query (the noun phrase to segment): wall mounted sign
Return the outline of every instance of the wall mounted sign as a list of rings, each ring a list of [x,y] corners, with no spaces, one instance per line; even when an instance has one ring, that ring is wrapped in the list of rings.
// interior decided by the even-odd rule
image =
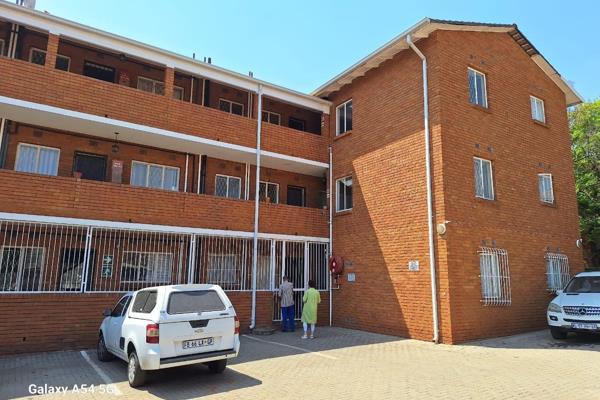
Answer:
[[[102,260],[102,264],[101,277],[104,278],[108,278],[112,277],[112,273],[114,260],[114,256],[112,255],[105,255]]]
[[[411,271],[419,271],[419,261],[417,260],[410,260],[408,264],[408,270]]]

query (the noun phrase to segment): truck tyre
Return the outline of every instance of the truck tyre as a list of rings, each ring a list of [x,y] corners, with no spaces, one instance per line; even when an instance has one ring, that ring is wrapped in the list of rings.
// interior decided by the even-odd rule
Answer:
[[[135,351],[132,351],[129,356],[128,369],[128,381],[130,386],[135,388],[140,386],[144,384],[146,380],[146,371],[142,370],[140,365],[139,360]]]
[[[555,327],[550,327],[551,336],[555,339],[562,340],[567,338],[567,336],[568,332],[565,331]]]
[[[102,332],[101,334],[100,332],[97,344],[97,356],[98,360],[102,362],[106,362],[111,360],[115,357],[107,350],[104,340]]]
[[[227,364],[227,359],[223,359],[214,361],[208,363],[208,365],[210,372],[214,374],[223,373],[226,368]]]

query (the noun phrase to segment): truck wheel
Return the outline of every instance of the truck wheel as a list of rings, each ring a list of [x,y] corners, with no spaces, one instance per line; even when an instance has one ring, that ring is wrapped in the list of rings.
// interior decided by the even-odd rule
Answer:
[[[135,388],[140,386],[144,384],[146,380],[146,372],[140,366],[139,360],[135,352],[136,351],[132,351],[129,356],[128,369],[128,381],[130,386]]]
[[[555,339],[561,340],[566,339],[568,332],[562,330],[558,328],[552,327],[550,327],[551,336]]]
[[[111,360],[115,357],[107,350],[104,340],[103,335],[104,334],[100,333],[97,344],[97,357],[99,361],[106,362]]]
[[[226,368],[227,364],[227,359],[220,359],[222,360],[218,360],[210,362],[208,364],[209,369],[211,373],[215,374],[219,373],[223,373]]]

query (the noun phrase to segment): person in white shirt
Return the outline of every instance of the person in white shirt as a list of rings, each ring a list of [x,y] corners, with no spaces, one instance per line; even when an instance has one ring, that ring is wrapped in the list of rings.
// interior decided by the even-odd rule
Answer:
[[[282,317],[282,332],[294,332],[295,328],[295,316],[293,292],[293,284],[289,280],[287,276],[284,276],[282,284],[280,286],[278,294],[280,298],[281,309]]]

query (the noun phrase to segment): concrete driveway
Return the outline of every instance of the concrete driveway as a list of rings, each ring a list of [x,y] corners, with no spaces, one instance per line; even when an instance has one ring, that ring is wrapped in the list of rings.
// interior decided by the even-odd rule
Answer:
[[[600,337],[572,338],[565,341],[556,341],[545,331],[454,346],[440,345],[338,328],[320,328],[316,340],[302,341],[298,334],[280,333],[270,336],[243,336],[241,354],[222,375],[211,375],[203,365],[162,371],[152,374],[150,383],[140,390],[132,389],[127,384],[125,363],[117,360],[107,363],[97,362],[94,351],[74,351],[0,357],[0,399],[33,398],[138,399],[142,398],[187,399],[197,398],[242,399],[304,398],[323,399],[473,398],[492,399],[521,398],[589,399],[600,398],[600,382],[597,371],[600,360]],[[47,393],[56,387],[68,387],[67,393]],[[48,394],[31,394],[30,390],[44,392]]]

